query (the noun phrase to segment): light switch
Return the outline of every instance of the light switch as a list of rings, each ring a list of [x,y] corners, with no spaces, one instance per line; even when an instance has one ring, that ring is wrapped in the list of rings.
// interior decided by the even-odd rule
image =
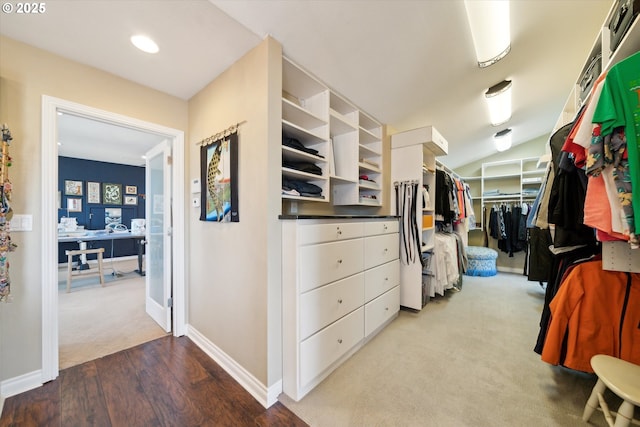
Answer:
[[[201,192],[201,188],[200,179],[196,178],[191,180],[191,193],[194,194],[199,193]]]
[[[32,231],[33,227],[33,220],[32,215],[28,214],[24,214],[18,215],[19,214],[14,214],[10,222],[10,231]]]

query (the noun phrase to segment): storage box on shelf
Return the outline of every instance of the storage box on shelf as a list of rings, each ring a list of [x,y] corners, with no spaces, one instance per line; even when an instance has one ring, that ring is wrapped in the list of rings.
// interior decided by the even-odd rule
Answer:
[[[396,317],[399,310],[399,252],[398,221],[394,219],[341,219],[308,219],[288,220],[283,223],[283,391],[294,400],[299,400],[331,373],[339,365]]]

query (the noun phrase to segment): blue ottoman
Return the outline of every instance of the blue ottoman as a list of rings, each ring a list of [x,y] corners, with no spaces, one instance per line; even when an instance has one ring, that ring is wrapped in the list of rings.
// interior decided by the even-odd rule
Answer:
[[[467,268],[465,275],[472,276],[493,276],[497,274],[496,260],[498,256],[498,252],[490,248],[473,246],[468,246],[466,249],[466,253],[468,261]]]

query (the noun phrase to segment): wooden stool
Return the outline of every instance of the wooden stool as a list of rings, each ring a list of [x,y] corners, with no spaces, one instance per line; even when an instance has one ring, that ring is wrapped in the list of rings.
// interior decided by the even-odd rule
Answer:
[[[635,406],[640,406],[640,366],[608,355],[596,355],[591,358],[591,366],[598,377],[598,381],[593,389],[583,412],[583,421],[587,422],[595,410],[600,406],[605,416],[607,423],[612,427],[625,427],[629,426],[633,418]],[[620,406],[616,415],[615,424],[611,413],[603,397],[603,393],[607,388],[624,400]]]
[[[72,257],[76,255],[91,254],[97,254],[98,267],[99,271],[100,282],[103,287],[104,285],[103,266],[102,264],[104,248],[97,248],[95,249],[89,249],[69,250],[65,251],[68,258],[67,281],[67,288],[66,292],[69,293],[71,288],[72,272]]]

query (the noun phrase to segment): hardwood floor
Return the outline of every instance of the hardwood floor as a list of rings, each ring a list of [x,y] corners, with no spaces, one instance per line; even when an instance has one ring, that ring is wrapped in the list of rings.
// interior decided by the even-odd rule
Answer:
[[[278,402],[268,409],[264,408],[228,374],[188,338],[167,336],[90,362],[62,370],[58,378],[38,388],[6,399],[0,422],[0,427],[12,426],[200,426],[308,426],[302,420]]]

